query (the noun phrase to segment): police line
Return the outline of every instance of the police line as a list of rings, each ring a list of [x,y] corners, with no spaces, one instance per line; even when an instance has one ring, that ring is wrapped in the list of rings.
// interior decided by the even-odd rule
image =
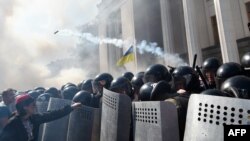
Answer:
[[[180,137],[178,119],[178,107],[169,102],[132,102],[128,96],[112,92],[105,89],[103,93],[103,100],[102,109],[88,107],[86,106],[78,110],[73,112],[68,116],[58,120],[45,124],[42,137],[42,141],[50,141],[54,140],[67,141],[118,141],[127,141],[131,140],[140,141],[178,141],[182,140]],[[224,134],[228,137],[234,135],[239,132],[240,137],[240,130],[228,130],[228,133],[224,133],[224,126],[227,125],[248,125],[250,122],[250,107],[249,100],[214,96],[194,94],[192,94],[189,101],[184,138],[183,141],[224,141]],[[72,102],[66,100],[51,98],[49,103],[48,110],[59,108]],[[243,135],[247,134],[245,129]]]

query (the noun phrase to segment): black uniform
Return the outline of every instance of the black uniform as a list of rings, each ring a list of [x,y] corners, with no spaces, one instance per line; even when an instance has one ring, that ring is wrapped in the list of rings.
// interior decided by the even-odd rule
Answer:
[[[188,103],[190,95],[189,93],[183,93],[185,94],[181,94],[177,96],[167,100],[166,101],[172,102],[176,106],[178,114],[179,130],[180,140],[183,140],[184,136],[185,128],[186,119],[187,113]]]
[[[0,141],[29,141],[28,139],[28,134],[26,130],[22,121],[21,117],[17,115],[11,118],[10,121],[3,130],[0,136]],[[58,110],[49,112],[42,114],[35,114],[30,117],[29,120],[33,127],[32,133],[34,138],[31,140],[30,141],[37,141],[39,130],[39,126],[44,123],[52,121],[63,117],[67,115],[73,110],[71,107],[72,106],[66,106],[62,109]]]

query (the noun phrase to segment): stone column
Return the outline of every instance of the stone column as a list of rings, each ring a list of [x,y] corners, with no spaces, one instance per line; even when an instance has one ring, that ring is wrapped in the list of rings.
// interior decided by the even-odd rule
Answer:
[[[170,5],[170,1],[168,0],[160,0],[161,12],[161,16],[163,37],[164,51],[166,53],[172,53],[176,52],[174,50],[175,45],[174,43],[173,30],[171,14]],[[171,65],[169,61],[170,60],[165,59],[165,64],[167,65]]]
[[[196,54],[198,55],[197,60],[197,65],[201,65],[202,63],[202,56],[200,39],[199,35],[198,22],[199,19],[197,18],[197,14],[204,14],[206,12],[202,11],[199,11],[195,8],[198,7],[204,6],[203,0],[183,0],[184,15],[186,32],[187,41],[188,51],[189,60],[190,66],[192,66],[194,55]]]
[[[218,27],[219,32],[221,49],[223,61],[224,63],[227,62],[239,62],[239,56],[238,47],[236,41],[236,35],[235,31],[233,18],[232,13],[231,0],[214,0],[216,15],[217,19]]]
[[[123,49],[123,53],[124,53],[134,44],[135,40],[135,31],[134,22],[133,1],[131,0],[127,0],[121,7],[121,14],[122,32],[122,36],[123,40],[130,42],[129,43],[129,44],[124,46]],[[126,64],[126,67],[128,71],[137,72],[137,59],[136,57],[137,55],[135,51],[135,61],[130,63]],[[136,49],[135,50],[136,52]]]
[[[161,8],[162,27],[163,32],[164,48],[165,52],[172,53],[174,53],[174,42],[172,30],[172,23],[170,7],[170,1],[168,0],[160,0]]]
[[[108,49],[106,44],[100,44],[99,46],[99,50],[100,66],[100,72],[107,72],[109,71],[108,62]],[[107,27],[105,20],[106,19],[102,19],[100,23],[98,29],[99,27],[99,37],[102,38],[106,38],[106,25]]]

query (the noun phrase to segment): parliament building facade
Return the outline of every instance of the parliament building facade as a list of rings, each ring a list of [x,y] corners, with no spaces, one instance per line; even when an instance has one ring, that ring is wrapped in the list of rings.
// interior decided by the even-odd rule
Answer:
[[[249,29],[250,15],[250,0],[102,0],[98,7],[99,11],[98,18],[100,20],[99,25],[99,36],[102,38],[116,38],[138,43],[144,40],[151,42],[156,42],[166,53],[178,54],[182,59],[188,63],[192,61],[195,54],[198,54],[197,62],[200,66],[204,59],[214,56],[220,59],[224,62],[240,62],[240,59],[243,53],[250,51],[250,33]],[[120,59],[128,47],[118,48],[109,44],[100,44],[99,48],[100,58],[100,71],[103,72],[119,73],[123,69],[116,66],[116,62]],[[169,60],[157,57],[149,53],[141,54],[137,53],[135,62],[130,63],[125,66],[126,70],[135,71],[143,70],[149,65],[157,62],[168,65]]]

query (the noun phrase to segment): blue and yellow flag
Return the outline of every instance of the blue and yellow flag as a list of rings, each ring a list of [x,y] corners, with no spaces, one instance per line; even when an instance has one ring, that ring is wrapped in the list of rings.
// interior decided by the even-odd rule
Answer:
[[[134,51],[133,46],[131,46],[119,60],[117,63],[117,67],[118,65],[119,67],[124,65],[125,64],[135,60]]]

